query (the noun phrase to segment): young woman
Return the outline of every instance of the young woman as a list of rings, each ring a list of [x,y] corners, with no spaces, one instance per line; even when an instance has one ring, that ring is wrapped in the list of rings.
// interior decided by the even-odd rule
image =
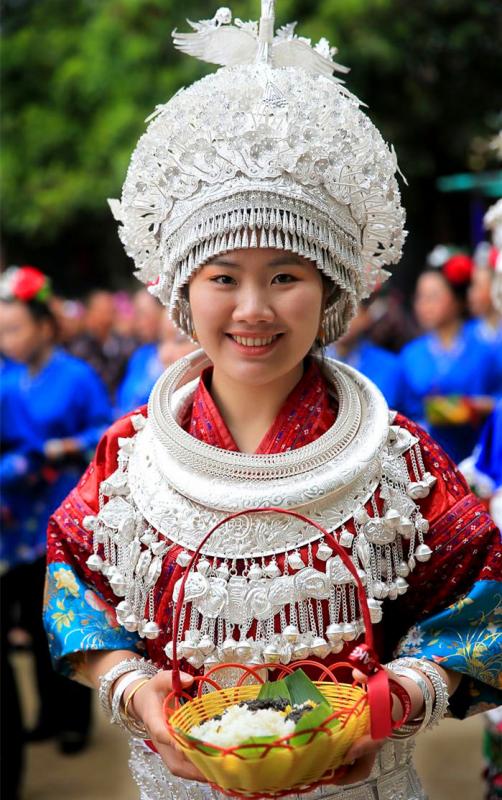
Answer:
[[[498,369],[492,347],[477,336],[471,326],[465,322],[466,301],[472,273],[472,262],[466,255],[455,255],[448,259],[441,268],[427,268],[420,276],[417,284],[414,304],[417,320],[426,333],[406,346],[401,354],[405,396],[403,407],[406,413],[425,424],[432,435],[456,463],[471,453],[484,421],[494,406],[494,396],[502,394],[502,375]]]
[[[316,50],[286,34],[273,40],[273,2],[263,2],[260,26],[231,24],[227,8],[186,36],[176,35],[179,46],[222,64],[233,63],[178,95],[159,112],[139,144],[116,213],[123,223],[121,235],[144,280],[153,283],[179,327],[200,343],[202,349],[171,366],[155,385],[146,408],[117,422],[102,439],[90,470],[51,521],[48,534],[49,563],[46,620],[55,660],[63,671],[98,687],[103,706],[133,734],[130,764],[143,800],[220,797],[169,741],[161,705],[172,684],[173,608],[187,564],[203,535],[218,521],[243,508],[296,507],[333,531],[364,577],[380,655],[410,700],[406,737],[441,719],[448,702],[458,717],[494,698],[496,667],[486,626],[493,616],[497,530],[439,447],[408,419],[392,416],[374,385],[350,367],[319,358],[319,347],[341,336],[360,300],[380,278],[381,265],[399,258],[403,220],[394,174],[396,161],[351,95],[328,76],[335,69],[327,42]],[[279,515],[258,515],[228,523],[202,548],[184,605],[178,633],[184,685],[189,688],[193,674],[225,661],[291,663],[310,655],[327,662],[345,658],[364,632],[352,583],[323,536]],[[345,777],[310,797],[424,797],[411,763],[411,737],[380,743],[364,737],[348,752]],[[468,655],[472,635],[481,644],[479,664]]]

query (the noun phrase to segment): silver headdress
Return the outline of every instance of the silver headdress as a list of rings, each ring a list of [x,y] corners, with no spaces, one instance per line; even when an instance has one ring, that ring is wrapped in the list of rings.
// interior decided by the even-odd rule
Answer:
[[[213,19],[191,24],[194,33],[172,33],[176,48],[223,68],[178,93],[165,105],[158,106],[132,157],[120,201],[110,201],[126,251],[135,260],[138,275],[170,309],[174,322],[190,334],[189,310],[184,289],[193,273],[216,254],[247,247],[269,247],[287,249],[310,259],[338,288],[329,299],[322,324],[326,343],[342,335],[359,300],[367,295],[390,274],[382,268],[399,260],[404,239],[404,216],[395,174],[398,168],[395,154],[359,107],[359,102],[332,73],[348,71],[333,61],[335,51],[324,38],[313,48],[308,40],[294,34],[294,23],[274,32],[274,0],[263,0],[260,23],[233,20],[230,10],[222,7]]]

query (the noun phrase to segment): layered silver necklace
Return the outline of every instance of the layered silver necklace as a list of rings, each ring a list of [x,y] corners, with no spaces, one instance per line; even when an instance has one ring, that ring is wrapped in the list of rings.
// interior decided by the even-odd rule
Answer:
[[[339,409],[336,421],[326,433],[308,445],[285,453],[256,455],[227,451],[197,440],[179,425],[191,404],[201,371],[209,362],[201,350],[177,362],[160,377],[151,394],[147,417],[133,416],[134,435],[119,440],[117,470],[101,484],[99,513],[83,522],[93,533],[94,551],[87,561],[88,567],[104,574],[118,599],[117,619],[125,628],[151,640],[161,633],[155,607],[155,589],[168,551],[177,547],[176,563],[185,570],[206,533],[227,516],[246,509],[273,507],[299,511],[335,535],[352,559],[365,588],[373,624],[381,622],[383,599],[393,600],[407,591],[406,577],[419,561],[427,561],[433,552],[424,541],[429,526],[416,501],[428,495],[436,479],[425,470],[417,438],[393,423],[395,417],[374,385],[351,367],[329,360],[324,361]],[[254,664],[266,662],[285,663],[315,655],[323,658],[340,652],[346,642],[356,639],[364,630],[357,603],[356,586],[351,575],[320,532],[302,521],[274,513],[251,513],[223,524],[203,546],[186,582],[177,642],[179,654],[197,669],[231,661]],[[179,597],[181,577],[174,587],[173,602]],[[172,658],[172,641],[166,645],[166,656]]]

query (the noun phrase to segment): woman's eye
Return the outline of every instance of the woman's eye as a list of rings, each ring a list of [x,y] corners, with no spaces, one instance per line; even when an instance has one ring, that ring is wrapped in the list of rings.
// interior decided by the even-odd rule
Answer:
[[[233,276],[222,274],[224,275],[218,275],[211,277],[210,281],[222,285],[230,285],[235,282]]]
[[[285,273],[274,276],[273,283],[279,283],[281,284],[294,282],[298,279],[297,278],[290,274]]]

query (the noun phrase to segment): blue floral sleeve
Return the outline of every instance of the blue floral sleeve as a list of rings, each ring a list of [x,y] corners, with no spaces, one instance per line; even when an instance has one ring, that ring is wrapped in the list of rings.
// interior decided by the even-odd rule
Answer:
[[[125,649],[141,652],[141,641],[138,634],[128,632],[117,622],[114,609],[95,589],[91,588],[80,579],[69,564],[62,562],[56,562],[48,565],[44,605],[44,621],[47,633],[51,655],[58,670],[71,677],[76,677],[78,659],[72,659],[70,656],[92,650],[112,650]]]
[[[457,698],[457,691],[452,699],[452,710],[455,715],[462,716],[486,706],[500,703],[500,691],[502,687],[502,585],[499,581],[481,580],[474,584],[470,592],[437,614],[429,617],[414,625],[398,645],[396,656],[422,657],[465,676],[462,688]]]

